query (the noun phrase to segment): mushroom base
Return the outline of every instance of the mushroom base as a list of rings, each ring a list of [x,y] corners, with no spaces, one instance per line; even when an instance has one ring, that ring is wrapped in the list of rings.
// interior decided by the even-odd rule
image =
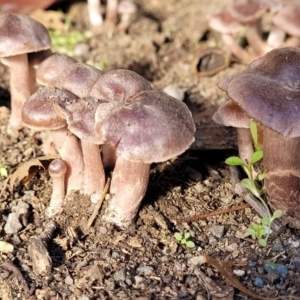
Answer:
[[[121,228],[125,228],[132,222],[136,215],[142,200],[146,192],[149,180],[150,164],[146,164],[139,162],[130,162],[119,157],[118,156],[115,167],[113,172],[110,191],[112,197],[103,217],[105,221],[112,223]]]
[[[300,142],[300,138],[288,138],[268,128],[264,128],[264,142],[263,146],[264,152],[264,167],[266,175],[264,183],[271,207],[274,209],[280,209],[286,214],[294,217],[300,220]]]

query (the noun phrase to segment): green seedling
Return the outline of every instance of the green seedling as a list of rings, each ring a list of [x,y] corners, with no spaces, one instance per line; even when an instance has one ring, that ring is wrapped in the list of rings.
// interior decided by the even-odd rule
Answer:
[[[263,152],[261,146],[258,142],[258,136],[256,123],[252,121],[250,125],[250,129],[254,147],[254,152],[249,163],[244,162],[240,157],[236,156],[229,157],[225,162],[226,164],[234,166],[241,166],[245,168],[248,172],[248,178],[242,179],[240,183],[243,187],[247,188],[262,204],[265,208],[267,212],[267,216],[262,219],[261,224],[252,224],[250,228],[247,229],[247,234],[252,236],[253,239],[257,239],[259,244],[264,247],[267,245],[267,241],[269,236],[272,231],[271,226],[275,219],[282,216],[282,210],[277,210],[271,213],[266,203],[262,197],[263,191],[261,187],[262,185],[262,181],[264,178],[264,173],[259,173],[256,180],[253,174],[254,169],[254,165],[260,161],[263,157]]]
[[[63,30],[49,30],[49,34],[51,39],[52,45],[52,51],[57,52],[65,54],[69,56],[74,56],[73,49],[76,44],[82,41],[83,41],[86,36],[86,35],[76,30],[70,30],[70,27],[71,23],[70,21],[67,17],[65,22]]]
[[[7,177],[8,176],[8,172],[4,165],[1,163],[0,164],[0,176],[3,177]]]
[[[194,248],[195,246],[194,242],[190,240],[191,235],[189,234],[191,233],[185,233],[182,235],[181,233],[177,232],[174,235],[174,236],[180,243],[185,245],[189,248]]]

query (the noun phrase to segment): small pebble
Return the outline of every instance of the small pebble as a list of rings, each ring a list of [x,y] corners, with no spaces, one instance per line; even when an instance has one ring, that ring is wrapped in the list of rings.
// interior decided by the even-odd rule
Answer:
[[[263,287],[265,283],[263,279],[259,277],[256,277],[254,280],[253,284],[257,287],[262,288]]]
[[[213,225],[208,229],[211,234],[216,237],[219,238],[223,237],[224,233],[224,226],[222,225]]]
[[[153,268],[149,266],[140,266],[142,267],[138,267],[137,270],[136,269],[138,275],[142,275],[147,276],[151,275],[153,271]]]
[[[117,281],[125,281],[126,277],[126,272],[125,268],[120,269],[122,270],[117,271],[114,275],[114,279]]]
[[[171,85],[167,85],[163,90],[163,92],[170,96],[175,98],[181,101],[185,100],[184,99],[184,91],[178,87],[174,85],[170,84]]]
[[[6,234],[14,234],[18,232],[18,231],[22,229],[22,225],[19,220],[19,214],[17,213],[10,213],[8,216],[7,221],[4,227],[4,230]]]
[[[274,243],[272,247],[273,251],[278,252],[284,251],[283,250],[283,246],[281,242],[279,241],[278,241]]]
[[[68,275],[65,279],[65,283],[69,285],[72,285],[73,283],[73,279],[69,276]]]

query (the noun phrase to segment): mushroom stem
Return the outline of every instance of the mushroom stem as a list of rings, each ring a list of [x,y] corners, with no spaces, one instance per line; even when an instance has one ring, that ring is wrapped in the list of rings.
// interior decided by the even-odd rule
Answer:
[[[53,183],[52,196],[51,194],[50,204],[45,213],[49,217],[61,212],[63,209],[64,200],[65,194],[65,185],[64,178],[67,171],[67,167],[65,163],[61,160],[59,159],[55,159],[50,163],[48,171],[49,171],[49,174],[52,179]]]
[[[21,112],[23,105],[26,100],[30,96],[29,75],[28,62],[28,58],[27,54],[22,54],[14,56],[8,57],[5,59],[9,62],[10,72],[10,85],[11,91],[10,89],[11,97],[11,113],[9,121],[9,125],[13,128],[18,129],[22,127],[22,123]]]
[[[83,175],[84,165],[82,157],[82,152],[78,138],[67,129],[67,127],[63,127],[63,128],[51,131],[53,138],[55,147],[60,155],[62,160],[66,163],[68,169],[65,177],[65,181],[68,194],[72,190],[80,190],[83,180]]]
[[[95,27],[101,26],[103,23],[103,18],[101,14],[101,0],[88,0],[88,9],[89,19],[92,26]]]
[[[271,49],[262,39],[260,31],[260,26],[259,22],[256,22],[252,23],[248,23],[246,27],[246,34],[247,40],[249,44],[253,49],[255,53],[259,56],[262,56],[267,53]]]
[[[133,220],[136,215],[142,200],[146,192],[149,179],[150,165],[140,162],[130,162],[118,156],[115,167],[113,172],[110,190],[112,197],[103,217],[106,221],[113,223],[121,228],[127,227]]]
[[[278,27],[274,25],[273,25],[270,31],[268,36],[267,43],[272,49],[282,47],[284,43],[286,35],[285,31]]]
[[[254,58],[244,49],[236,42],[232,35],[228,34],[222,34],[222,39],[225,46],[244,64],[248,64],[252,62]]]
[[[109,0],[107,1],[106,12],[105,25],[109,28],[113,28],[116,26],[117,22],[117,14],[118,0]]]
[[[82,150],[83,154],[84,168],[84,190],[86,194],[91,195],[91,201],[94,203],[98,202],[99,198],[100,198],[104,188],[105,184],[105,175],[100,153],[99,145],[93,144],[84,140],[81,140]]]
[[[300,210],[300,150],[300,138],[294,138],[284,137],[283,135],[276,132],[271,129],[264,127],[264,138],[263,142],[264,156],[264,168],[266,173],[264,183],[265,187],[271,206],[275,209],[279,209],[291,216],[299,216]]]
[[[252,137],[249,128],[237,128],[237,139],[239,155],[242,160],[248,165],[251,160],[251,159],[253,152]]]

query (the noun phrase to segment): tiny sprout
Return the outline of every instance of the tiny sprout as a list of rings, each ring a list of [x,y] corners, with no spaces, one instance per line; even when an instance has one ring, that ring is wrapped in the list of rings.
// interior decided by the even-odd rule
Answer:
[[[183,235],[178,232],[177,231],[174,235],[174,236],[180,243],[185,245],[189,248],[194,248],[195,246],[194,242],[189,240],[191,236],[188,232],[183,234]]]
[[[3,177],[7,177],[8,176],[8,172],[4,165],[1,163],[0,164],[0,176]]]
[[[259,173],[256,180],[254,176],[254,170],[253,166],[263,158],[263,152],[261,146],[258,142],[257,126],[255,122],[251,121],[250,130],[253,142],[254,148],[254,152],[249,163],[245,163],[240,157],[234,156],[227,158],[225,162],[226,164],[234,166],[241,166],[245,168],[248,172],[248,177],[241,180],[240,184],[244,187],[248,189],[256,198],[258,198],[265,208],[267,212],[267,216],[262,219],[261,224],[252,224],[250,228],[247,229],[246,233],[254,238],[252,239],[257,239],[258,243],[263,247],[267,246],[267,241],[269,236],[272,231],[271,226],[274,220],[282,216],[282,210],[275,210],[272,216],[271,213],[267,205],[264,200],[261,196],[263,192],[258,186],[258,185],[262,186],[262,183],[257,183],[257,181],[261,181],[265,178],[265,173]]]

